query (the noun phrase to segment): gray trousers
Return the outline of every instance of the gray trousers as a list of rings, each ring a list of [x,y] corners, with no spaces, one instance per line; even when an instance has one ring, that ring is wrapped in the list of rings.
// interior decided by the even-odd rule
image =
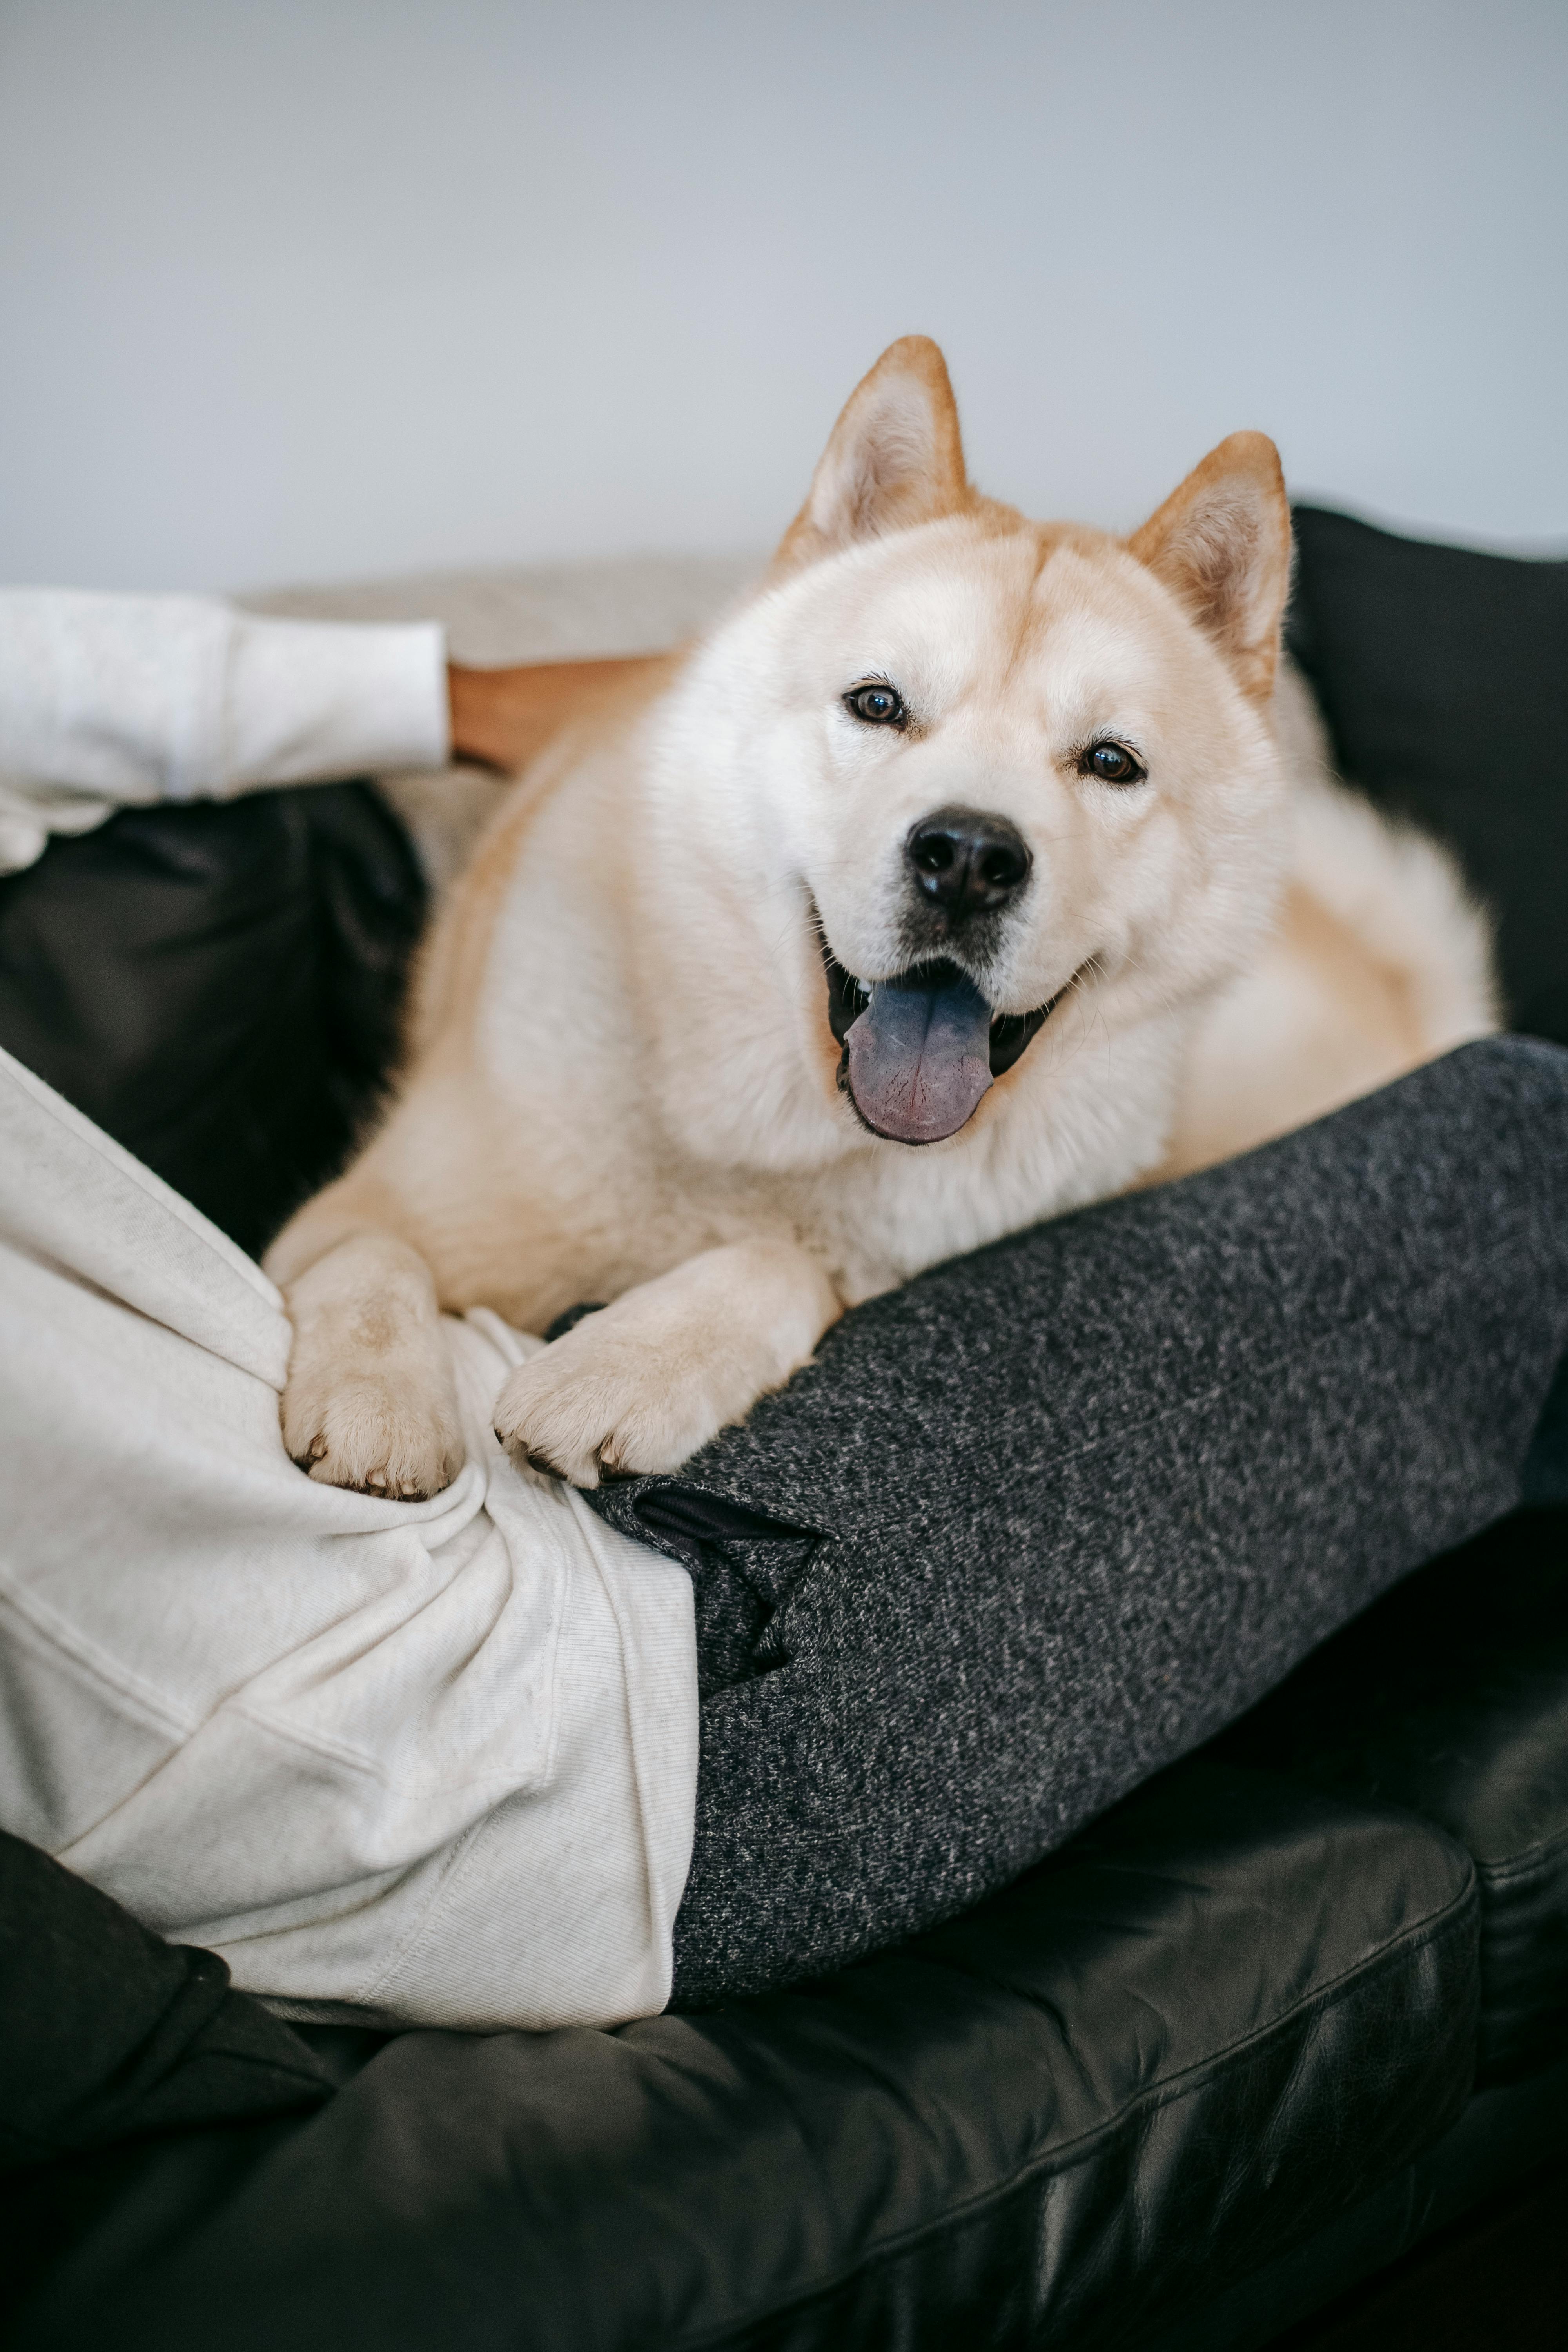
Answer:
[[[672,1479],[631,1479],[603,1490],[605,1516],[692,1567],[704,1696],[695,1852],[676,1934],[676,2005],[689,2007],[826,1969],[954,1914],[1030,1865],[1136,1783],[1215,1733],[1399,1577],[1568,1470],[1568,1409],[1547,1399],[1568,1339],[1568,1052],[1513,1038],[1465,1048],[1367,1100],[1220,1170],[1062,1219],[942,1267],[845,1317],[808,1370]]]

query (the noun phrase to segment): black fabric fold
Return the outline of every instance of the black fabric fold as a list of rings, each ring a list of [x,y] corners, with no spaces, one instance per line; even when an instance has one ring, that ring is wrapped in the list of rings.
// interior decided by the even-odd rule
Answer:
[[[331,2095],[334,2077],[289,2026],[230,1985],[227,1967],[214,1952],[164,1943],[106,1895],[30,1844],[0,1832],[0,2172],[16,2172],[60,2157],[183,2126],[309,2110]]]
[[[375,1108],[397,1054],[407,971],[427,898],[417,859],[399,823],[368,782],[252,793],[237,800],[125,809],[83,837],[52,839],[36,866],[0,879],[0,1044],[184,1195],[250,1254],[258,1255],[297,1205],[338,1171]]]

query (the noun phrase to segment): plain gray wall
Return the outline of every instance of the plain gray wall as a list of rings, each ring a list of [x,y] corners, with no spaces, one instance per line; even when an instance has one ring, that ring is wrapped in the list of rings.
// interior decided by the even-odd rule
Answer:
[[[936,334],[953,365],[976,478],[1033,510],[1130,525],[1225,431],[1259,425],[1278,437],[1294,487],[1439,534],[1509,541],[1568,533],[1568,6],[1563,0],[1073,0],[1052,5],[761,0],[0,0],[0,577],[114,585],[234,585],[548,555],[761,545],[787,520],[838,404],[885,341],[910,329]]]

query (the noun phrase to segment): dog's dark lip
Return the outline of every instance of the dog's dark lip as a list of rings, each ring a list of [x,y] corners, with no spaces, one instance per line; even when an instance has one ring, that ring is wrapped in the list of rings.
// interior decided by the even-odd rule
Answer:
[[[832,955],[819,915],[813,908],[814,922],[826,982],[830,1029],[842,1050],[837,1082],[854,1108],[854,1098],[847,1087],[847,1032],[869,1003],[869,990]],[[1046,1003],[1024,1013],[994,1016],[989,1031],[989,1063],[994,1080],[1016,1066],[1038,1031],[1088,969],[1087,960]],[[947,959],[930,959],[910,967],[889,983],[894,986],[948,982],[959,976],[961,968]]]

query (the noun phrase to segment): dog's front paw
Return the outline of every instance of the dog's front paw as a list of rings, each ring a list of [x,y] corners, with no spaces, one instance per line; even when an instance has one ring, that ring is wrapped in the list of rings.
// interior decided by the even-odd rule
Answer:
[[[405,1500],[426,1498],[448,1486],[463,1464],[465,1449],[448,1380],[427,1376],[424,1366],[320,1369],[290,1379],[282,1407],[285,1447],[298,1465],[319,1482]]]
[[[703,1252],[592,1314],[509,1377],[494,1412],[496,1435],[537,1468],[592,1488],[605,1475],[673,1473],[726,1426],[742,1421],[761,1396],[779,1388],[806,1361],[840,1306],[826,1273],[791,1241],[763,1237]]]
[[[675,1471],[715,1434],[726,1418],[700,1367],[672,1365],[667,1350],[605,1328],[596,1314],[539,1356],[511,1371],[496,1403],[494,1423],[497,1438],[541,1472],[562,1476],[579,1487],[596,1487],[605,1476]]]

